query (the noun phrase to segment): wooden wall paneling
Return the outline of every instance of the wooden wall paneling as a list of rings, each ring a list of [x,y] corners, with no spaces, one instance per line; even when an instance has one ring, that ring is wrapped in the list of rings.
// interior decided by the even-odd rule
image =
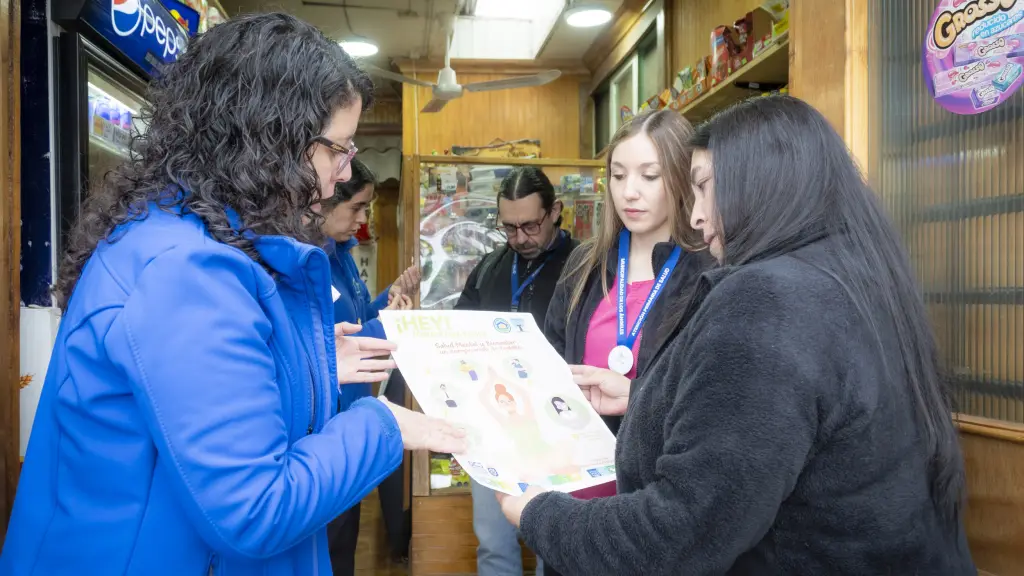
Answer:
[[[866,178],[870,181],[870,169],[874,160],[871,155],[872,150],[877,150],[877,146],[872,146],[870,126],[870,105],[872,94],[868,72],[869,26],[869,0],[845,0],[846,41],[845,68],[844,119],[845,139]]]
[[[420,202],[419,185],[419,175],[420,161],[417,155],[404,155],[403,161],[401,185],[399,197],[399,211],[398,215],[401,243],[400,258],[402,262],[420,264],[419,235]],[[405,480],[405,493],[413,495],[410,504],[418,496],[429,494],[429,453],[425,451],[418,451],[407,455],[407,474]],[[418,406],[412,394],[406,394],[406,408],[417,410]],[[420,295],[416,294],[413,302],[414,308],[418,308]]]
[[[401,238],[399,226],[400,194],[398,182],[392,179],[379,184],[376,191],[377,195],[373,208],[374,230],[377,244],[376,283],[378,293],[391,284],[412,262],[401,259]]]
[[[376,101],[373,107],[362,115],[360,121],[360,130],[366,124],[401,124],[402,108],[401,101],[394,99],[382,99]]]
[[[410,546],[410,576],[421,576],[447,574],[476,574],[476,547],[478,543],[472,528],[472,497],[465,495],[453,496],[414,496],[412,516],[413,535]]]
[[[594,145],[595,131],[594,116],[595,112],[593,99],[590,96],[589,86],[581,83],[579,89],[580,129],[579,158],[592,158],[594,154]]]
[[[961,444],[965,459],[968,493],[965,522],[972,554],[980,574],[1008,576],[1024,573],[1024,475],[1024,426],[977,418],[961,416],[959,420]]]
[[[793,0],[790,11],[790,93],[811,104],[829,120],[840,134],[845,134],[847,78],[847,1],[831,0]]]
[[[402,173],[399,192],[399,206],[397,214],[397,221],[400,241],[399,258],[401,262],[420,264],[419,249],[419,158],[414,155],[404,155],[402,163]],[[419,295],[416,293],[413,304],[416,308],[419,304]]]
[[[587,82],[588,77],[570,73],[549,84],[538,87],[488,92],[468,93],[449,103],[439,113],[423,114],[419,112],[431,98],[431,89],[403,84],[403,153],[424,155],[443,154],[453,146],[477,146],[489,144],[496,138],[507,140],[536,139],[541,141],[541,152],[544,157],[559,158],[579,157],[581,116],[579,97],[580,85]],[[505,72],[464,72],[453,62],[461,84],[506,78],[509,74]],[[403,69],[404,74],[428,81],[436,81],[436,70],[416,71],[409,66]],[[530,73],[523,69],[518,69],[514,74]]]
[[[20,268],[20,163],[20,90],[20,0],[0,0],[0,317],[0,438],[0,548],[4,540],[20,473],[19,454],[19,422]]]

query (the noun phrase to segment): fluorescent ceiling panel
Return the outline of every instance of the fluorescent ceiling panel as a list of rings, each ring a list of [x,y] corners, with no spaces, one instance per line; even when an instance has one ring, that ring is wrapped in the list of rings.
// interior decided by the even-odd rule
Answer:
[[[536,58],[545,41],[558,21],[564,7],[564,2],[560,0],[478,0],[474,16],[456,19],[451,57],[461,59],[531,60]]]

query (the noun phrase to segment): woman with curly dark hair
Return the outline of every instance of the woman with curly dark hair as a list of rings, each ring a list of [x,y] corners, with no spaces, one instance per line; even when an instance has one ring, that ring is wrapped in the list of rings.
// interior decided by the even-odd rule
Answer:
[[[461,434],[437,421],[372,398],[361,399],[340,415],[334,412],[340,384],[380,380],[392,361],[372,359],[393,348],[384,341],[334,335],[329,261],[322,249],[320,206],[349,175],[359,114],[372,103],[372,84],[340,47],[312,27],[286,15],[270,14],[236,18],[199,37],[150,87],[146,134],[136,134],[130,161],[115,171],[87,201],[72,234],[57,286],[63,319],[44,387],[0,564],[0,573],[21,575],[144,574],[302,575],[331,573],[324,526],[362,498],[399,465],[404,449],[461,450]]]

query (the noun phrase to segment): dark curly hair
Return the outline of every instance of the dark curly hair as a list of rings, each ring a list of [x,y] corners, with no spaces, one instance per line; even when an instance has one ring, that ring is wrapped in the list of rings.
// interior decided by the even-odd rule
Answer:
[[[90,192],[72,229],[54,291],[59,306],[65,310],[84,266],[100,242],[117,242],[119,226],[146,217],[150,201],[164,209],[196,213],[216,240],[239,248],[259,263],[258,255],[242,231],[286,236],[319,245],[321,216],[310,209],[319,199],[320,182],[310,162],[313,139],[323,131],[333,113],[360,100],[364,112],[373,102],[373,82],[338,45],[314,27],[286,14],[258,14],[234,18],[193,39],[179,61],[163,68],[150,85],[140,115],[147,131],[133,134],[130,159],[106,176],[101,187]],[[228,221],[227,207],[237,212],[241,224],[235,228]]]

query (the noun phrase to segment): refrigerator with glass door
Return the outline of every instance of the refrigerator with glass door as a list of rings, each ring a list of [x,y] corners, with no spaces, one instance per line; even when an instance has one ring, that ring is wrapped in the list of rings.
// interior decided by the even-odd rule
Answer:
[[[54,146],[57,190],[55,212],[58,216],[57,254],[63,254],[68,232],[90,190],[96,189],[109,171],[128,159],[132,131],[143,133],[146,128],[139,117],[147,84],[162,64],[173,62],[184,52],[188,39],[187,29],[156,0],[54,0],[50,13],[59,30],[54,45],[55,142]]]

